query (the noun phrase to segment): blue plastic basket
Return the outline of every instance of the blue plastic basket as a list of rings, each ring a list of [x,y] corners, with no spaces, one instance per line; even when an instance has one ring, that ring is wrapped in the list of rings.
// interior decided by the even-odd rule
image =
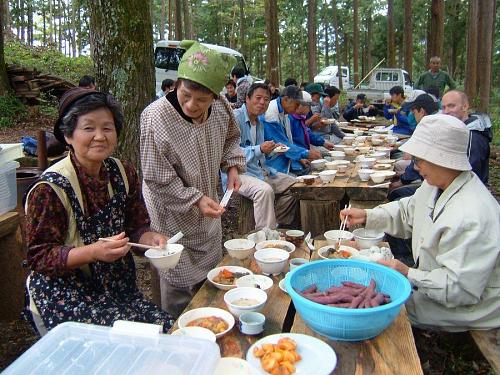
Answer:
[[[286,277],[285,286],[294,304],[297,311],[305,322],[312,330],[333,340],[356,341],[368,339],[375,337],[391,324],[400,312],[400,307],[409,298],[411,291],[411,286],[407,278],[392,269],[378,264],[355,260],[322,260],[309,263],[295,269]],[[315,283],[320,291],[334,285],[339,285],[344,281],[349,281],[367,285],[373,277],[376,283],[376,290],[389,295],[391,299],[391,303],[377,307],[364,309],[338,308],[319,304],[311,301],[298,294],[295,289],[301,291]]]

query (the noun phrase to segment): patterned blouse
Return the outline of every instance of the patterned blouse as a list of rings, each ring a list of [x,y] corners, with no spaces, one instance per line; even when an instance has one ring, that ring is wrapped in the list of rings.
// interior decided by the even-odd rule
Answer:
[[[65,208],[52,188],[47,184],[40,184],[29,194],[27,213],[27,243],[28,247],[27,258],[30,268],[38,272],[50,275],[63,275],[72,271],[67,266],[68,253],[75,246],[68,246],[64,244],[68,227],[68,217]],[[141,191],[141,183],[135,170],[130,163],[122,161],[129,184],[129,192],[126,205],[125,231],[131,242],[137,242],[144,233],[150,230],[150,222]],[[86,173],[84,167],[80,165],[72,153],[71,159],[79,180],[83,198],[84,211],[89,217],[95,214],[104,207],[110,198],[108,191],[109,174],[105,168],[101,168],[98,179]]]

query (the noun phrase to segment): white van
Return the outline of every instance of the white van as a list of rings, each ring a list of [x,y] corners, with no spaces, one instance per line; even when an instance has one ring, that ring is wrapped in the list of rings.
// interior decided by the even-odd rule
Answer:
[[[319,74],[314,77],[314,83],[320,83],[325,86],[332,86],[339,87],[338,66],[331,65],[324,68]],[[341,66],[342,73],[342,77],[343,89],[347,89],[351,87],[350,83],[349,70],[348,66]]]
[[[161,40],[156,45],[154,55],[155,65],[156,87],[156,93],[161,89],[161,81],[168,78],[176,81],[178,73],[177,72],[179,63],[186,49],[179,47],[180,41]],[[242,54],[235,50],[226,47],[204,43],[200,43],[206,47],[213,49],[219,52],[234,56],[237,60],[236,65],[242,67],[247,75],[249,74],[249,70]],[[230,77],[230,71],[228,71],[228,81]]]

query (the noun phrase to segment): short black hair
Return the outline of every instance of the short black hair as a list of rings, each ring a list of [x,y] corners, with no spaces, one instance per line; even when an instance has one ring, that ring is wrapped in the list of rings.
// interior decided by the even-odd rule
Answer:
[[[402,86],[394,86],[390,89],[389,93],[390,95],[394,95],[399,94],[404,95],[404,90]]]
[[[93,84],[94,86],[95,84],[95,79],[91,76],[87,75],[83,75],[79,81],[79,87],[87,87]]]
[[[124,121],[124,116],[120,103],[112,96],[102,92],[96,92],[85,96],[75,101],[67,111],[62,118],[60,128],[63,134],[67,137],[72,137],[72,136],[77,125],[78,119],[81,116],[101,108],[106,108],[110,110],[112,114],[117,135],[119,137]]]
[[[164,91],[167,87],[171,87],[174,86],[175,82],[171,79],[164,79],[162,82],[161,86],[161,90]]]
[[[234,81],[232,80],[228,80],[225,85],[225,86],[232,85],[235,89],[236,87],[236,85]]]
[[[419,110],[423,109],[426,113],[426,115],[430,115],[436,113],[439,109],[437,104],[432,97],[428,94],[420,94],[411,105],[411,110],[415,109]]]
[[[234,66],[231,72],[231,76],[236,76],[237,79],[241,78],[245,76],[245,71],[242,67],[238,66]]]
[[[269,88],[267,84],[263,83],[253,83],[249,88],[246,96],[249,98],[251,98],[256,90],[259,89],[264,89],[271,97],[271,93]]]
[[[298,83],[296,79],[291,77],[290,77],[285,80],[284,84],[285,88],[287,86],[293,85],[298,86]]]
[[[341,93],[341,92],[337,87],[333,86],[329,86],[324,89],[324,92],[331,98],[336,95]]]
[[[359,100],[365,101],[366,99],[366,94],[362,93],[358,94],[356,97],[356,101]]]

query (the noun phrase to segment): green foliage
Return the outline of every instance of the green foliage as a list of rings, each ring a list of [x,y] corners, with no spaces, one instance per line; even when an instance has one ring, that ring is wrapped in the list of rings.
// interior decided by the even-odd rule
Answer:
[[[22,43],[14,41],[7,41],[5,44],[5,59],[7,64],[14,64],[29,68],[34,68],[40,72],[53,74],[61,77],[77,85],[79,80],[85,74],[93,75],[93,64],[90,57],[83,56],[72,58],[64,55],[55,48],[49,47],[32,47]]]
[[[500,147],[500,88],[496,87],[498,88],[493,89],[491,95],[492,95],[491,100],[491,104],[489,109],[489,113],[492,121],[493,135],[493,140],[492,144],[497,147]]]
[[[25,118],[27,114],[26,108],[14,95],[9,94],[4,96],[0,96],[0,128],[13,127],[17,123]]]

